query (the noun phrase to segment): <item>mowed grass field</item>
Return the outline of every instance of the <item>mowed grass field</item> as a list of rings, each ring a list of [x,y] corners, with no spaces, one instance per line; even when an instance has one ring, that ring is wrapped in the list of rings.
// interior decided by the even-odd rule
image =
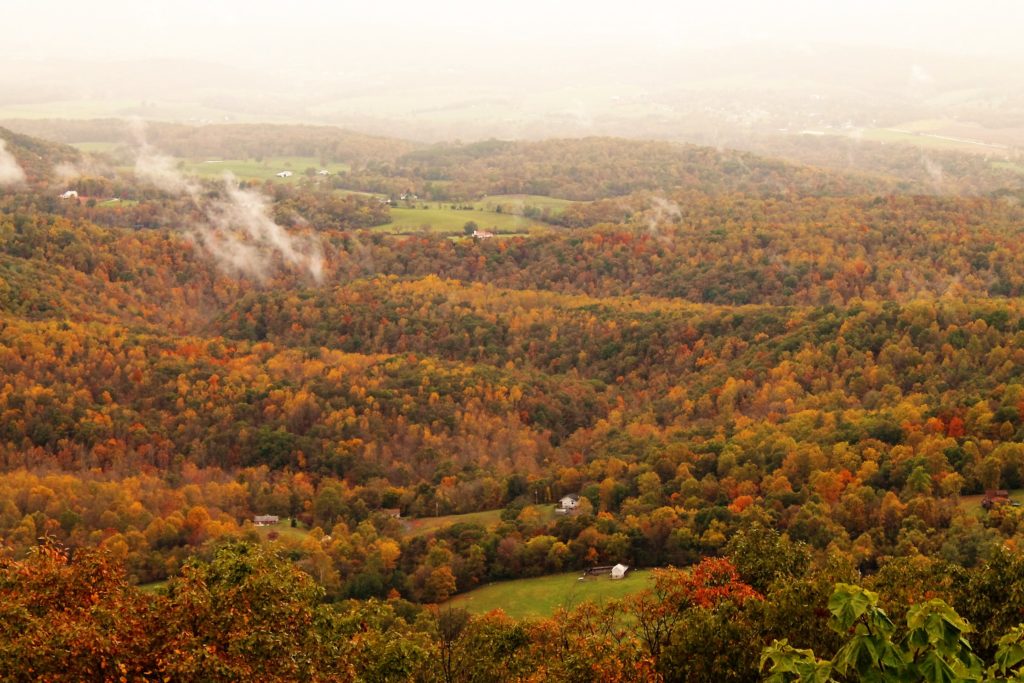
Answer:
[[[599,604],[623,598],[650,586],[653,575],[648,570],[630,571],[623,580],[612,580],[606,577],[579,581],[582,571],[500,582],[486,585],[454,597],[446,602],[445,606],[462,608],[479,615],[499,608],[516,619],[548,617],[559,607],[570,608],[587,601]]]
[[[108,153],[113,152],[125,146],[121,143],[113,142],[77,142],[70,145],[83,152],[90,153]]]
[[[532,231],[548,229],[542,222],[509,213],[501,213],[478,210],[467,210],[453,209],[445,205],[432,202],[425,204],[419,204],[416,208],[394,207],[390,209],[392,222],[374,227],[374,231],[400,234],[418,232],[422,230],[443,234],[464,234],[464,225],[470,221],[476,223],[478,230],[496,233],[510,233],[527,234]]]
[[[521,215],[527,208],[532,207],[542,210],[546,209],[553,213],[559,213],[576,202],[570,200],[538,195],[511,194],[513,195],[494,195],[486,197],[474,203],[475,208],[485,211],[496,212],[500,206],[502,213],[510,213]]]
[[[276,524],[267,526],[253,526],[254,530],[265,540],[268,539],[271,532],[276,532],[279,540],[303,541],[309,534],[309,530],[303,528],[299,526],[293,528],[290,524],[290,520],[286,518]]]
[[[470,513],[433,517],[404,519],[407,535],[416,536],[427,534],[458,524],[476,524],[486,528],[496,527],[501,521],[501,509]],[[550,522],[556,514],[554,504],[539,505],[527,506],[528,514],[535,514],[538,522]]]
[[[998,154],[1006,154],[1007,150],[1000,145],[940,134],[893,128],[864,129],[861,134],[863,139],[891,143],[912,145],[925,149],[943,150],[973,153]]]
[[[959,503],[962,508],[975,511],[979,511],[983,510],[981,504],[984,498],[984,494],[974,494],[976,495],[960,496]],[[1009,497],[1011,501],[1018,502],[1024,505],[1024,489],[1017,489],[1009,491]]]
[[[262,180],[273,179],[279,182],[296,182],[306,177],[305,173],[307,169],[326,170],[333,174],[349,170],[349,165],[342,163],[332,163],[322,164],[317,157],[288,156],[290,157],[268,157],[261,160],[251,159],[177,159],[180,170],[185,174],[202,178],[220,178],[227,172],[242,180]],[[71,145],[85,153],[114,153],[125,152],[131,159],[133,154],[130,146],[121,143],[103,142],[78,142]],[[289,170],[293,175],[287,178],[278,178],[275,174]],[[315,174],[313,178],[321,178]]]
[[[996,161],[998,162],[993,162],[993,166],[1004,169],[1016,172],[1017,173],[1024,174],[1024,163],[1011,162],[1007,161],[1002,162]]]
[[[314,157],[268,157],[261,160],[190,159],[182,160],[182,169],[185,173],[203,177],[219,177],[226,173],[230,173],[240,179],[259,180],[273,179],[282,182],[295,182],[305,177],[305,171],[310,168],[317,170],[325,169],[333,174],[348,170],[348,165],[340,163],[332,163],[322,164],[320,160]],[[293,175],[287,178],[277,178],[276,173],[290,171]]]

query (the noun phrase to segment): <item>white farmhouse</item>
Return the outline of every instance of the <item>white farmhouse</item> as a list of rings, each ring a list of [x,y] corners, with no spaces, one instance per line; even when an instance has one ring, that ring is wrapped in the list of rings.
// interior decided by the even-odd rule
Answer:
[[[580,497],[576,494],[570,494],[560,498],[558,508],[556,508],[556,512],[564,514],[576,509],[579,505]]]
[[[294,172],[288,171],[281,171],[276,174],[277,177],[281,178],[285,178],[292,177],[293,173]]]

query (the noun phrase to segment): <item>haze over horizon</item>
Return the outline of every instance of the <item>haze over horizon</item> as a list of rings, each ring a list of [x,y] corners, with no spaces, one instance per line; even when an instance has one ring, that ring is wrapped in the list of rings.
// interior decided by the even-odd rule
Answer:
[[[973,120],[1010,104],[1011,120],[1024,96],[1024,69],[1011,68],[1024,60],[1017,29],[1024,24],[1024,5],[1008,0],[993,0],[967,10],[961,3],[921,1],[840,3],[827,6],[807,0],[766,3],[742,0],[715,5],[648,1],[607,7],[575,1],[482,4],[460,0],[437,3],[314,3],[156,1],[144,3],[110,0],[98,6],[66,2],[16,0],[5,7],[6,25],[37,27],[41,30],[8,30],[0,47],[0,119],[126,117],[192,122],[229,121],[324,123],[425,140],[603,134],[700,140],[734,124],[745,126],[771,118],[772,129],[817,128],[822,98],[833,103],[826,126],[894,124],[922,118]],[[790,121],[778,118],[791,112],[803,113]]]
[[[924,52],[1020,58],[1019,27],[1024,19],[1024,6],[1011,0],[992,0],[967,8],[962,3],[915,0],[820,3],[809,0],[789,0],[773,3],[739,0],[715,4],[642,0],[628,5],[605,6],[573,0],[555,3],[527,0],[523,2],[482,4],[465,0],[448,0],[438,3],[391,3],[315,2],[299,4],[266,1],[205,3],[198,0],[155,0],[146,3],[107,0],[99,5],[50,0],[15,0],[5,8],[9,26],[46,26],[47,41],[30,31],[8,31],[0,50],[5,62],[14,59],[134,60],[160,58],[208,60],[244,68],[265,63],[312,67],[329,58],[370,56],[381,65],[400,65],[411,59],[436,63],[455,56],[461,61],[501,63],[503,48],[527,47],[533,53],[554,50],[564,59],[574,59],[566,51],[610,48],[668,53],[680,50],[760,43],[788,44],[821,43],[909,49]]]

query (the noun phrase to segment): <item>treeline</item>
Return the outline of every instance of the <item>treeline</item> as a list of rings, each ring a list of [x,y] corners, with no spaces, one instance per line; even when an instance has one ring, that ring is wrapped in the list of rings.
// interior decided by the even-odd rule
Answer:
[[[70,119],[19,119],[7,121],[3,124],[23,134],[65,143],[92,142],[120,143],[129,146],[138,145],[141,138],[166,154],[186,158],[214,157],[232,159],[254,159],[273,156],[296,156],[320,158],[330,162],[345,162],[357,165],[391,159],[415,149],[418,145],[410,142],[361,134],[330,126],[256,124],[217,124],[193,125],[147,121],[143,127],[121,119],[74,120]]]
[[[841,196],[921,190],[920,186],[866,173],[812,168],[742,152],[689,145],[608,138],[563,139],[533,142],[491,141],[426,147],[402,141],[361,135],[333,127],[218,124],[194,126],[153,122],[145,125],[145,141],[167,155],[190,158],[258,159],[274,156],[301,156],[350,164],[353,168],[338,175],[348,189],[393,195],[414,191],[426,200],[475,200],[486,194],[533,194],[579,200],[609,199],[641,191],[659,192],[696,191],[714,194],[742,193],[757,196]],[[138,128],[120,120],[68,121],[22,120],[5,122],[20,132],[68,142],[110,142],[132,147],[139,145],[142,134]]]
[[[783,531],[812,555],[843,557],[848,570],[880,575],[897,559],[984,568],[1024,540],[1021,509],[1004,503],[984,512],[973,495],[1024,484],[1024,307],[1019,235],[1024,209],[1003,199],[880,195],[816,196],[814,184],[787,196],[686,191],[592,202],[576,218],[611,222],[524,238],[477,240],[424,235],[400,239],[359,229],[382,217],[377,200],[273,183],[265,186],[276,218],[323,240],[324,286],[270,258],[264,279],[234,278],[188,238],[202,212],[138,185],[138,205],[123,209],[62,203],[33,189],[0,196],[0,534],[6,553],[23,562],[41,537],[52,536],[75,550],[102,545],[139,581],[178,575],[189,556],[209,554],[225,538],[259,538],[246,520],[265,512],[296,520],[296,538],[280,540],[292,560],[334,600],[396,596],[430,603],[491,580],[623,562],[635,566],[687,565],[722,555],[741,529],[755,523]],[[456,181],[461,168],[496,158],[523,164],[531,178],[550,171],[571,187],[593,180],[618,183],[619,142],[583,142],[579,174],[558,165],[576,155],[574,144],[556,140],[546,152],[492,143],[440,163]],[[700,151],[639,147],[656,162],[635,177],[640,185],[683,172],[692,151],[695,183],[739,187],[791,176],[789,166],[753,167],[733,178]],[[417,517],[502,509],[495,525],[461,524],[416,536],[381,510]],[[552,518],[541,509],[569,492],[581,495],[580,513]],[[823,593],[853,580],[848,572],[820,579]],[[640,664],[646,655],[631,645],[614,656]],[[143,215],[160,227],[143,230],[120,226]],[[816,657],[831,657],[828,643],[813,642]],[[764,597],[766,585],[743,581]],[[545,171],[541,156],[560,161]]]
[[[734,142],[741,148],[761,155],[790,159],[795,162],[848,172],[855,171],[912,182],[917,192],[935,194],[987,194],[1010,190],[1019,193],[1024,187],[1024,174],[1004,164],[1008,150],[993,150],[987,154],[924,148],[911,144],[894,144],[837,135],[822,136],[789,135],[779,136],[748,137]]]
[[[73,147],[17,133],[6,128],[0,127],[0,139],[4,142],[6,151],[12,155],[20,168],[24,171],[29,183],[37,183],[52,177],[55,165],[75,163],[81,159],[80,153]]]
[[[1020,676],[1022,629],[1019,610],[1004,598],[1022,590],[1022,559],[1006,551],[970,572],[925,560],[893,562],[863,583],[845,559],[814,560],[802,545],[755,526],[738,534],[728,549],[728,559],[708,559],[688,570],[657,570],[651,587],[621,601],[558,610],[551,618],[517,622],[498,612],[473,617],[461,609],[420,607],[398,600],[322,604],[322,591],[277,552],[249,544],[225,543],[207,558],[195,558],[161,592],[144,594],[127,583],[118,563],[105,552],[81,551],[71,557],[54,544],[43,544],[21,561],[0,560],[0,674],[11,680],[155,680],[494,681],[687,681],[710,682],[783,681],[938,680],[958,683],[1017,680]]]
[[[479,281],[516,289],[542,289],[595,296],[646,295],[717,304],[842,305],[857,300],[905,301],[946,296],[1017,296],[1024,292],[1024,274],[1016,257],[1022,209],[1014,203],[1000,200],[899,197],[791,201],[698,195],[676,195],[676,216],[658,220],[656,208],[635,217],[627,227],[608,227],[573,233],[560,232],[498,241],[455,241],[426,236],[391,240],[382,235],[341,239],[339,257],[361,267],[342,271],[362,275],[378,273],[420,277],[433,274],[465,281]]]
[[[759,157],[748,153],[688,145],[607,138],[587,138],[522,142],[490,141],[460,145],[441,145],[411,152],[386,165],[369,167],[384,175],[399,176],[412,180],[423,193],[440,200],[478,197],[484,194],[535,194],[577,200],[591,200],[626,195],[638,191],[695,190],[718,194],[743,193],[755,195],[798,196],[848,195],[899,190],[899,184],[863,175],[826,171]]]

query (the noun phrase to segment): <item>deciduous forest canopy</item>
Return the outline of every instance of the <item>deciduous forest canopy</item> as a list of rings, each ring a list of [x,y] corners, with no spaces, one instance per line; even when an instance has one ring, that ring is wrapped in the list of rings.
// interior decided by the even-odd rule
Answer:
[[[742,55],[702,67],[670,49],[652,74],[624,77],[641,52],[625,52],[599,89],[588,74],[566,91],[572,59],[537,77],[536,100],[505,107],[507,92],[471,79],[454,100],[441,66],[432,89],[420,68],[377,65],[389,94],[317,70],[261,109],[313,47],[299,47],[262,81],[227,61],[238,82],[216,94],[184,76],[140,104],[119,100],[130,78],[93,97],[94,71],[64,98],[1,68],[0,191],[0,679],[16,681],[1024,681],[1024,168],[1019,71],[997,80],[994,60],[1016,63],[992,27],[990,48],[965,40],[942,59],[911,55],[909,84],[853,74],[849,51],[876,49],[866,32],[844,48],[807,47],[838,72],[768,51],[757,66]],[[898,63],[899,30],[887,28],[865,71]],[[661,69],[686,64],[676,88],[654,84]],[[131,59],[108,72],[156,75]],[[704,58],[726,49],[710,30]],[[134,54],[129,37],[108,47]]]

